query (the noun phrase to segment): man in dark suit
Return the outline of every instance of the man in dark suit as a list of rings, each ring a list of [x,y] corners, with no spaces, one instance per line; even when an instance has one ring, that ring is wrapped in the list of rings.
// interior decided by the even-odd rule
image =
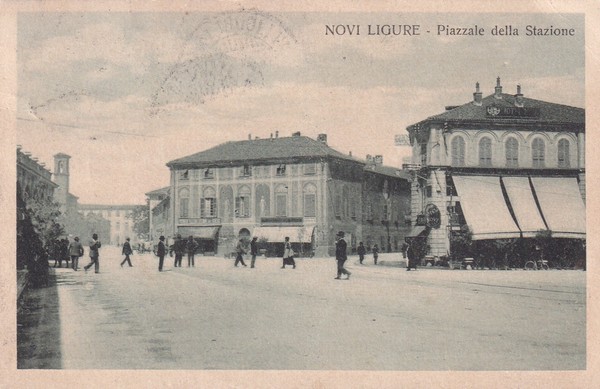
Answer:
[[[164,235],[159,237],[159,242],[157,247],[156,254],[159,258],[159,265],[158,270],[162,272],[164,262],[164,258],[166,253],[166,249],[164,241],[165,239]]]
[[[346,274],[349,280],[351,273],[344,268],[344,264],[347,259],[347,244],[344,238],[345,233],[343,231],[339,231],[336,237],[336,250],[337,272],[337,277],[334,279],[341,279],[341,274]]]
[[[130,255],[134,253],[133,252],[130,243],[130,239],[131,238],[127,237],[122,249],[122,254],[125,255],[125,259],[121,262],[121,266],[122,268],[126,261],[131,268],[132,266],[130,259]]]
[[[251,268],[254,268],[255,266],[256,257],[258,253],[257,241],[257,237],[253,237],[253,238],[250,244],[251,264]]]

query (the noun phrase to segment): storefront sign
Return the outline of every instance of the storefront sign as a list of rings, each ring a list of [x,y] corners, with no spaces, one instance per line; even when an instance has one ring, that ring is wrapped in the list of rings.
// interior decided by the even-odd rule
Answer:
[[[490,106],[486,107],[486,112],[487,116],[492,117],[523,117],[534,118],[540,116],[540,108],[522,107],[502,107],[494,105]]]

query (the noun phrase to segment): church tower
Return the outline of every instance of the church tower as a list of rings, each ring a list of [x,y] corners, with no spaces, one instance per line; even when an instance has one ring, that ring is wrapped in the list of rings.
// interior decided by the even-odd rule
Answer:
[[[69,191],[69,159],[72,158],[68,155],[63,153],[59,153],[54,156],[54,182],[59,186],[55,190],[54,198],[61,206],[61,210],[64,211],[67,206],[67,198]]]

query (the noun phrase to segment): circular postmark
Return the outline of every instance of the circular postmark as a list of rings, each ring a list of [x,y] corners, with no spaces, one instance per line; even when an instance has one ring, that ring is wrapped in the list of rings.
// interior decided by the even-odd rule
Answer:
[[[183,43],[179,49],[177,58],[165,68],[166,72],[157,89],[151,96],[151,116],[158,114],[162,107],[171,104],[186,104],[195,105],[204,103],[206,99],[227,93],[237,88],[245,88],[261,86],[265,84],[264,71],[279,52],[289,46],[294,45],[297,41],[291,32],[280,19],[270,14],[256,10],[240,10],[242,11],[202,14],[185,14],[179,27],[183,35]]]

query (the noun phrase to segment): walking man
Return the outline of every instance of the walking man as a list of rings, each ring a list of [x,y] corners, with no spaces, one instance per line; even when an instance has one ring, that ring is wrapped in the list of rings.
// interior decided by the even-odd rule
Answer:
[[[256,257],[258,252],[257,243],[257,237],[253,237],[253,238],[250,244],[251,264],[250,268],[254,268],[255,266]]]
[[[159,258],[159,266],[158,268],[159,272],[162,272],[164,262],[164,258],[166,253],[166,249],[164,241],[165,239],[164,235],[159,237],[159,242],[157,246],[156,254]]]
[[[233,267],[237,267],[240,262],[244,267],[248,266],[244,263],[242,255],[246,253],[246,251],[244,248],[244,243],[243,238],[240,238],[237,244],[236,249],[236,259]]]
[[[83,256],[84,250],[82,245],[79,241],[79,237],[75,237],[73,242],[69,244],[69,254],[71,258],[72,262],[72,267],[74,271],[78,271],[78,263],[79,257]]]
[[[197,245],[192,235],[190,235],[186,243],[186,248],[188,260],[188,267],[195,267],[194,256],[195,256],[195,252],[197,248]]]
[[[363,264],[364,257],[366,253],[366,250],[363,244],[363,242],[359,242],[359,245],[357,249],[357,252],[359,256],[359,260],[360,264]]]
[[[90,247],[89,254],[92,261],[83,268],[86,272],[93,264],[95,268],[95,273],[99,273],[99,248],[101,247],[101,243],[98,239],[98,236],[95,232],[92,236],[92,240],[89,243],[89,249]]]
[[[294,253],[291,247],[291,243],[289,241],[289,237],[285,237],[284,248],[283,260],[283,264],[281,268],[284,269],[286,265],[290,264],[291,265],[292,265],[295,270],[296,266],[294,258]]]
[[[129,265],[129,267],[132,267],[131,260],[130,262],[130,257],[133,253],[130,243],[130,239],[131,238],[127,237],[122,249],[122,254],[125,255],[125,259],[121,262],[120,266],[123,267],[123,266],[126,261]]]
[[[346,274],[349,280],[351,273],[344,268],[344,264],[347,259],[347,244],[344,238],[345,233],[343,231],[339,231],[336,237],[336,250],[337,272],[337,277],[334,278],[340,280],[342,274]]]

